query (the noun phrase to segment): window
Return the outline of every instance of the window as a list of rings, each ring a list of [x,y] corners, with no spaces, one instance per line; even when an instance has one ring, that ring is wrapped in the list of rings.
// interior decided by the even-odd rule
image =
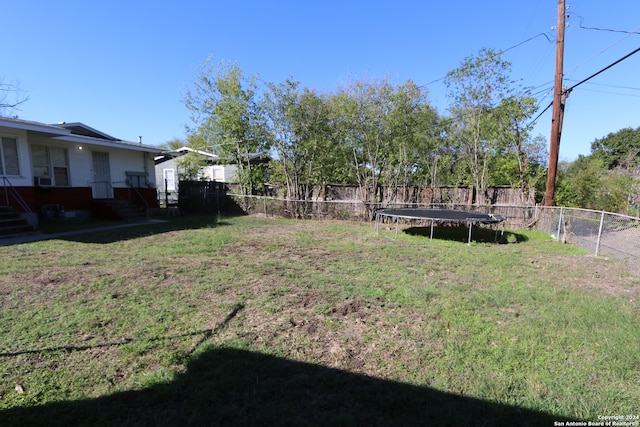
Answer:
[[[148,186],[147,177],[147,172],[125,172],[127,179],[127,186],[135,188],[144,188]]]
[[[163,169],[163,173],[165,185],[165,191],[174,191],[176,190],[175,181],[175,173],[173,169]]]
[[[0,175],[12,175],[16,176],[20,175],[17,138],[11,137],[2,137],[0,147]]]
[[[66,148],[35,145],[32,148],[32,156],[33,172],[35,177],[52,177],[52,185],[59,186],[69,186],[69,178],[67,156],[67,152]]]
[[[224,180],[224,167],[222,166],[214,166],[213,169],[213,180],[221,182],[225,181]]]

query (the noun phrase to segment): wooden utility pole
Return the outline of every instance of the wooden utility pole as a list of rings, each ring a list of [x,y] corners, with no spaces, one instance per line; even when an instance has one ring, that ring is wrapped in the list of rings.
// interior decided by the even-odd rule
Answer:
[[[565,0],[558,0],[558,23],[557,27],[556,60],[553,101],[552,108],[552,122],[550,142],[548,173],[544,203],[545,206],[553,206],[558,161],[563,119],[565,98],[563,84],[563,63],[564,47],[565,17],[566,11]]]

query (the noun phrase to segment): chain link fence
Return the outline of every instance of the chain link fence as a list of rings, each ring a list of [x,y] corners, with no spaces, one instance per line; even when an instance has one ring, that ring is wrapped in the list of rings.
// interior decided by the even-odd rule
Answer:
[[[261,196],[245,196],[230,194],[228,195],[242,211],[251,214],[289,218],[321,220],[326,219],[373,221],[377,209],[411,207],[453,209],[497,214],[507,218],[504,226],[508,229],[536,229],[544,231],[560,242],[572,244],[590,252],[596,256],[604,256],[620,260],[635,271],[640,270],[640,218],[617,214],[576,208],[528,206],[473,206],[454,204],[387,204],[367,203],[359,201],[297,201]]]
[[[607,212],[573,208],[538,208],[538,222],[535,228],[545,231],[561,242],[569,243],[584,249],[592,253],[596,256],[604,256],[618,259],[626,263],[637,272],[640,268],[640,218]]]

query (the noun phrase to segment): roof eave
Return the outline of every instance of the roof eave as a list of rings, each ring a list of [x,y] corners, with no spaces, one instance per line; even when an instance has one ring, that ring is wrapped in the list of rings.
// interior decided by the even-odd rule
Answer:
[[[127,141],[117,140],[114,141],[110,140],[105,140],[97,138],[86,137],[74,135],[66,135],[64,136],[53,137],[52,139],[61,141],[91,145],[96,146],[118,148],[124,148],[135,151],[150,152],[156,154],[162,153],[164,150],[156,146],[146,145]]]
[[[62,136],[71,135],[70,131],[55,125],[51,125],[19,119],[15,119],[4,117],[0,117],[0,126],[21,130],[41,133],[49,135]]]

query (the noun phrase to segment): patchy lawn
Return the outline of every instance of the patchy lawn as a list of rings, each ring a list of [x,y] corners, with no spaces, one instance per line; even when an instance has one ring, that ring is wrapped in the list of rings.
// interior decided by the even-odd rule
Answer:
[[[428,423],[474,425],[550,425],[556,420],[598,420],[599,416],[640,415],[640,385],[639,280],[617,264],[553,242],[540,232],[512,231],[508,244],[485,243],[480,237],[471,246],[457,240],[454,230],[440,229],[432,242],[425,236],[402,233],[396,241],[376,233],[373,224],[333,221],[319,222],[240,217],[215,222],[207,218],[184,218],[161,224],[0,248],[0,374],[0,417],[14,424],[165,425],[210,423],[216,425],[423,425]]]

